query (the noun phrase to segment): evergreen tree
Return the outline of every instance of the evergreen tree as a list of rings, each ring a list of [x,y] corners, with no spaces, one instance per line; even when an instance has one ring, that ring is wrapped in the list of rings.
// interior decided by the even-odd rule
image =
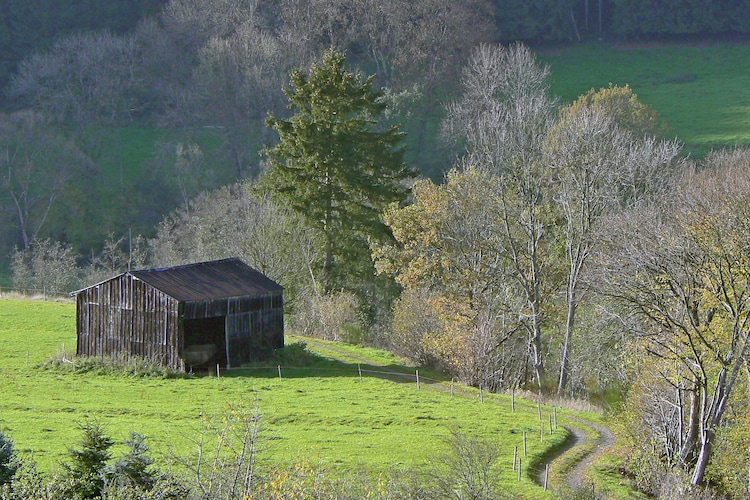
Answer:
[[[81,499],[96,498],[100,496],[105,484],[107,476],[107,464],[111,456],[110,448],[114,444],[114,440],[105,434],[102,426],[97,422],[88,421],[81,425],[83,436],[80,445],[80,449],[70,449],[69,454],[72,462],[63,464],[66,476],[71,486],[71,491],[67,492],[72,497]]]
[[[132,430],[130,436],[125,442],[129,449],[115,464],[115,475],[119,481],[127,485],[137,487],[147,491],[153,488],[157,478],[157,473],[151,469],[153,461],[149,454],[149,448],[143,435]]]
[[[18,459],[13,441],[13,440],[0,431],[0,485],[10,482],[13,478],[20,465]]]
[[[405,200],[408,190],[406,182],[412,175],[412,170],[404,163],[401,145],[404,135],[396,125],[384,129],[377,126],[378,120],[386,108],[381,91],[373,89],[373,76],[365,79],[345,68],[345,55],[339,51],[330,48],[319,62],[312,65],[308,74],[298,70],[291,74],[291,88],[285,90],[290,106],[296,113],[287,120],[269,116],[267,124],[279,133],[280,141],[266,152],[270,161],[265,181],[277,198],[300,214],[324,235],[323,285],[326,291],[343,288],[355,291],[362,281],[374,275],[368,240],[387,238],[388,232],[380,217],[381,210],[388,204]]]

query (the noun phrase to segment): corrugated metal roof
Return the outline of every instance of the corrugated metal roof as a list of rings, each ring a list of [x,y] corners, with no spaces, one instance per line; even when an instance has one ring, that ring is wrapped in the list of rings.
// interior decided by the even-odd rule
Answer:
[[[179,301],[198,301],[232,297],[246,296],[271,292],[282,291],[283,287],[256,270],[252,268],[237,258],[231,258],[222,260],[197,263],[173,267],[135,271],[131,272],[133,276],[147,283]]]

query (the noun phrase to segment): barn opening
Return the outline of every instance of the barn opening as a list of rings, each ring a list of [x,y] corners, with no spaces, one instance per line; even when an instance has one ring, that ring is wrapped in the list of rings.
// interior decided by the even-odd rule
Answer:
[[[191,319],[184,320],[184,356],[186,364],[191,368],[200,370],[212,368],[218,364],[223,368],[227,368],[226,329],[226,317],[214,317]]]

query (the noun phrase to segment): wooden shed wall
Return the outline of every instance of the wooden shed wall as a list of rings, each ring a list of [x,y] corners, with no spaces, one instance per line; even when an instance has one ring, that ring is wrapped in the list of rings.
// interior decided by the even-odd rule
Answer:
[[[78,337],[77,354],[87,356],[135,355],[158,361],[172,368],[183,368],[179,355],[180,345],[178,306],[177,301],[156,289],[130,275],[125,274],[81,291],[77,295],[77,333]]]

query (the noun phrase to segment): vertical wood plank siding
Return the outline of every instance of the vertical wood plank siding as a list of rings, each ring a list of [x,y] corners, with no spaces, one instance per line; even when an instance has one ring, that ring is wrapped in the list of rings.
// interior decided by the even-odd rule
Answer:
[[[122,275],[79,292],[76,297],[77,307],[77,355],[86,356],[138,356],[157,361],[171,368],[180,369],[185,367],[179,355],[179,327],[178,302],[160,291],[127,274]]]

